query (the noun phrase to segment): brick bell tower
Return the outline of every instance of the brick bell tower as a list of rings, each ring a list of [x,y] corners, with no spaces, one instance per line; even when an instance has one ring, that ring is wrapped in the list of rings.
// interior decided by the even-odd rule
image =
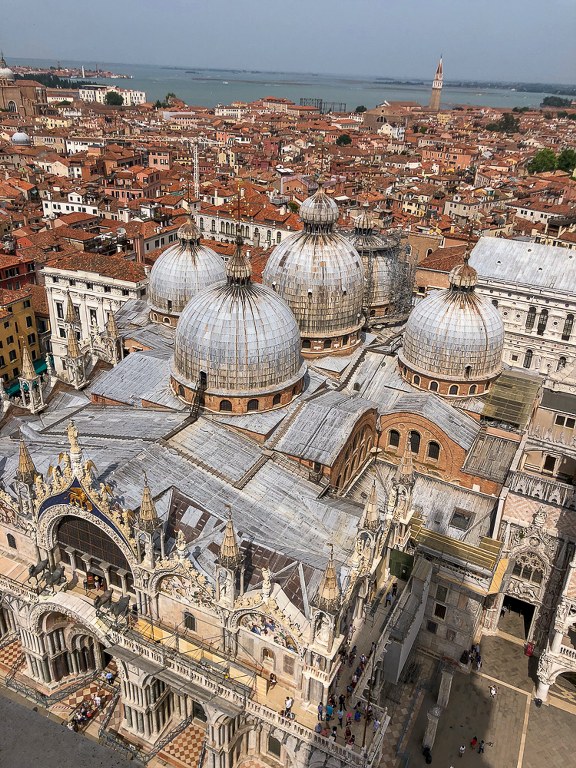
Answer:
[[[441,55],[437,68],[432,87],[430,102],[430,109],[435,112],[439,112],[440,108],[441,95],[443,84],[443,61]]]

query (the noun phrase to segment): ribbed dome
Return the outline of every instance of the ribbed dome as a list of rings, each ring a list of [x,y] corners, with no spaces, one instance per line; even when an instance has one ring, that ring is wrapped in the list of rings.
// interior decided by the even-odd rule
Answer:
[[[178,241],[167,248],[156,261],[150,273],[149,294],[149,304],[152,309],[172,315],[179,315],[189,301],[201,291],[215,284],[224,282],[226,275],[226,270],[222,258],[210,248],[200,244],[200,235],[191,217],[178,231]]]
[[[332,230],[338,216],[336,204],[320,189],[301,205],[300,214],[304,224],[304,230],[291,235],[275,248],[270,257],[263,274],[264,283],[275,290],[289,305],[297,321],[303,337],[336,337],[360,329],[363,323],[362,313],[364,282],[364,272],[360,256],[348,240]]]
[[[365,274],[365,288],[364,305],[369,308],[390,305],[391,320],[406,319],[411,306],[412,294],[412,280],[410,264],[400,258],[400,245],[398,239],[374,232],[372,216],[366,207],[355,220],[354,230],[348,235],[348,239],[361,256]]]
[[[475,293],[476,273],[465,261],[464,265],[455,268],[450,275],[451,285],[449,289],[435,291],[416,305],[407,322],[402,349],[399,356],[401,361],[414,371],[430,376],[457,381],[484,381],[495,377],[500,372],[504,340],[504,326],[498,310],[487,298]]]
[[[11,140],[11,144],[18,146],[31,146],[31,140],[28,134],[23,131],[19,129],[17,132],[12,135]]]
[[[281,298],[265,286],[252,283],[243,257],[237,253],[228,263],[228,282],[204,291],[191,300],[182,312],[176,330],[174,355],[172,372],[175,380],[194,389],[203,372],[206,376],[206,392],[224,395],[237,395],[263,393],[296,383],[303,377],[306,367],[300,355],[300,338],[297,325],[289,308]]]

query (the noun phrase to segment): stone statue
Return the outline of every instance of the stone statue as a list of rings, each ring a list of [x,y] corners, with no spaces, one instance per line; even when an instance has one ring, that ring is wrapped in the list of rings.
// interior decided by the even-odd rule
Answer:
[[[79,445],[78,438],[78,431],[73,421],[71,420],[68,425],[67,432],[71,450],[72,453],[80,453],[81,450]]]
[[[272,585],[271,578],[271,573],[269,569],[265,567],[262,570],[263,583],[262,584],[262,596],[264,600],[268,600],[270,596],[271,592]]]

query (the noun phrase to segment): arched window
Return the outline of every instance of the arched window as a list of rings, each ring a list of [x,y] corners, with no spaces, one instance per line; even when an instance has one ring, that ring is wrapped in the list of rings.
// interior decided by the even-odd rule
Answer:
[[[478,385],[474,384],[470,386],[469,390],[469,394],[471,395],[475,395],[477,392],[477,386]]]
[[[419,375],[414,375],[412,381],[413,385],[418,387],[420,386],[420,382],[421,380]]]
[[[438,390],[439,386],[437,381],[431,381],[429,385],[429,390],[433,392],[438,392]]]
[[[566,318],[562,334],[562,340],[569,340],[573,329],[574,319],[574,314],[568,314]]]
[[[420,433],[416,431],[410,431],[408,439],[411,451],[415,454],[418,454],[420,450],[421,438]]]
[[[200,217],[199,222],[200,226],[200,230],[204,230],[204,222],[203,217]]]
[[[272,237],[271,230],[267,230],[266,239],[270,242]]]
[[[185,390],[182,384],[179,384],[178,387],[178,394],[180,397],[184,397],[185,395]]]
[[[547,325],[548,319],[548,309],[543,309],[540,314],[537,330],[537,335],[543,335],[545,331]]]
[[[458,385],[451,385],[449,389],[449,395],[458,395],[459,391]]]
[[[465,374],[465,378],[469,378],[471,375],[472,371],[472,367],[473,366],[467,365],[464,372]]]
[[[346,346],[348,345],[350,340],[350,336],[349,335],[345,335],[342,339],[342,346]]]
[[[528,311],[527,315],[525,329],[530,332],[534,326],[536,315],[536,307],[531,306]]]
[[[438,460],[440,453],[440,446],[436,441],[432,441],[428,443],[427,456],[432,460]]]
[[[10,548],[16,549],[17,547],[15,537],[11,534],[7,534],[7,543]]]
[[[276,236],[276,240],[278,244],[281,242],[281,232],[278,232]]]
[[[399,447],[400,439],[400,434],[397,430],[393,429],[388,432],[388,445],[395,448]]]
[[[279,405],[281,402],[281,395],[282,394],[278,393],[274,395],[273,400],[273,405]]]
[[[567,361],[566,357],[561,357],[559,358],[557,366],[557,370],[561,370],[561,369],[565,368]]]
[[[323,348],[325,349],[329,349],[331,346],[331,339],[325,339],[323,343]]]
[[[525,354],[523,363],[523,367],[528,368],[530,368],[532,363],[533,355],[533,353],[531,349],[527,350]]]
[[[16,113],[17,111],[17,106],[15,102],[11,100],[12,101],[9,101],[7,106],[8,112],[12,113]]]
[[[247,410],[250,411],[258,411],[259,407],[259,400],[257,399],[252,399],[248,401],[247,406]]]
[[[308,339],[303,339],[302,342],[302,348],[305,349],[310,349],[311,347],[311,341]]]
[[[224,400],[221,400],[219,406],[219,410],[225,412],[231,412],[232,410],[232,402],[226,399],[222,399]]]

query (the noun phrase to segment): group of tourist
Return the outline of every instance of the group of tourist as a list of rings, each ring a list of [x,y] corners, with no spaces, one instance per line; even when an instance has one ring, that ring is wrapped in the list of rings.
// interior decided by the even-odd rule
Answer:
[[[76,732],[91,720],[103,706],[103,698],[99,692],[94,694],[91,698],[82,702],[67,724],[68,728]]]

